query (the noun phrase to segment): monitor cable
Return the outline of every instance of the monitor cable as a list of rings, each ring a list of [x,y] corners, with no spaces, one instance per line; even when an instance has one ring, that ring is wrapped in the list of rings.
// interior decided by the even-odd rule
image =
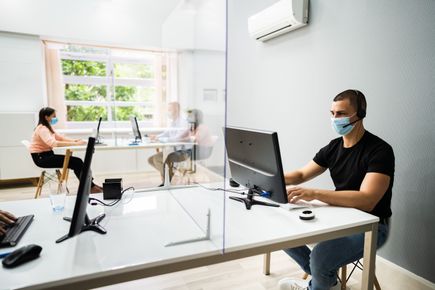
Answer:
[[[120,202],[125,192],[131,189],[135,190],[134,189],[134,187],[129,187],[125,189],[121,192],[121,197],[113,202],[107,203],[99,199],[91,197],[89,197],[88,202],[89,204],[94,206],[99,204],[104,206],[111,207],[115,205]]]

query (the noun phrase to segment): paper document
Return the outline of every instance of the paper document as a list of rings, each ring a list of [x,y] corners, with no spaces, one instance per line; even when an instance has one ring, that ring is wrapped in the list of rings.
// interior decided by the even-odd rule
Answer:
[[[280,204],[280,208],[284,209],[285,210],[291,210],[304,208],[308,208],[310,206],[306,204],[295,204],[287,203],[285,204]]]

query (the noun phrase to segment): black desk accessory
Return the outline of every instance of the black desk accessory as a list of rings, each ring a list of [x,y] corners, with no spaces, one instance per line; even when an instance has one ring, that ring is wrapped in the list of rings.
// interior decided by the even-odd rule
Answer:
[[[105,179],[105,181],[103,184],[103,197],[105,200],[108,199],[121,199],[122,195],[122,179],[120,178],[113,178],[111,179]]]
[[[32,244],[30,244],[30,245],[22,247],[14,251],[7,256],[3,259],[2,263],[5,268],[13,268],[20,265],[33,260],[39,257],[42,250],[42,247],[38,245]]]

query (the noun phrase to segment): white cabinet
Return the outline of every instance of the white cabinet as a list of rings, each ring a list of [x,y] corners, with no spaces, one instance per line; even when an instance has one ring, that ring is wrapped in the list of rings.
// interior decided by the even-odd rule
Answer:
[[[24,139],[29,140],[36,125],[37,119],[36,113],[32,112],[23,113],[5,112],[0,112],[0,179],[14,179],[32,177],[38,176],[40,172],[33,163],[30,154],[21,142]]]
[[[15,179],[22,178],[35,177],[39,176],[41,171],[34,164],[29,152],[24,146],[19,147],[0,147],[0,163],[1,161],[0,170],[0,179]]]

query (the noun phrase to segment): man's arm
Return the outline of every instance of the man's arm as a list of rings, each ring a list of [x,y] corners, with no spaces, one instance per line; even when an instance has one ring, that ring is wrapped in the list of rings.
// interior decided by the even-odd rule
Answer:
[[[320,166],[312,160],[308,163],[308,164],[303,167],[302,168],[292,172],[288,172],[284,174],[285,180],[286,185],[296,185],[307,181],[323,173],[326,169],[326,168]]]
[[[368,212],[372,211],[388,189],[390,180],[390,176],[380,173],[370,172],[366,174],[359,191],[346,190],[344,191],[339,191],[316,189],[311,189],[298,187],[288,188],[287,191],[289,202],[295,203],[299,200],[305,200],[309,201],[315,199],[319,200],[332,205],[357,208]]]

